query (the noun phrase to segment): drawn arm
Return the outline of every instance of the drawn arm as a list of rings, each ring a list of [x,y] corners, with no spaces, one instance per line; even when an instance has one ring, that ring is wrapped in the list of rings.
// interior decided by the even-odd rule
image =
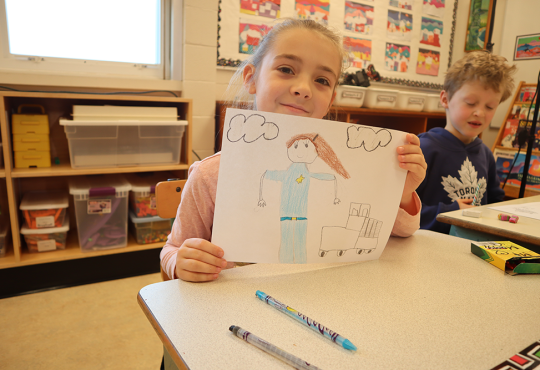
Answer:
[[[337,191],[337,179],[338,178],[334,177],[334,187],[335,195],[334,204],[336,205],[340,203],[340,199],[338,198]]]
[[[336,205],[340,203],[340,200],[337,195],[337,178],[333,174],[319,173],[312,173],[311,176],[312,177],[319,180],[328,181],[333,180],[334,182],[334,192],[335,196],[334,203]]]
[[[266,170],[261,177],[260,182],[259,198],[258,205],[260,207],[264,207],[266,204],[262,196],[263,190],[263,184],[266,173]]]

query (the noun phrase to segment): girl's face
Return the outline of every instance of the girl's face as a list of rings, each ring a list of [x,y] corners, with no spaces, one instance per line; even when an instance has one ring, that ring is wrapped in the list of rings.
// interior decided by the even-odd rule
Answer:
[[[306,139],[302,139],[295,142],[288,148],[288,156],[291,161],[297,163],[312,163],[318,156],[316,149],[314,145],[310,140]]]
[[[294,29],[283,32],[275,41],[273,45],[263,59],[257,72],[253,65],[247,65],[243,72],[244,83],[250,94],[256,94],[255,98],[257,110],[316,118],[323,118],[328,111],[335,97],[335,89],[341,64],[341,60],[335,46],[327,39],[314,31],[303,29]]]

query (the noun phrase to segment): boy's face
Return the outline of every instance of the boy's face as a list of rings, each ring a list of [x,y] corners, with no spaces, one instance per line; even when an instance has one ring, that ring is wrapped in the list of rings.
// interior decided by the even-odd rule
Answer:
[[[323,118],[326,114],[335,97],[334,89],[337,82],[341,61],[334,45],[314,31],[302,29],[287,30],[279,35],[259,66],[259,71],[255,71],[255,67],[251,65],[246,66],[243,73],[244,83],[250,94],[256,94],[256,110],[315,118]]]
[[[482,132],[488,127],[500,102],[502,96],[502,92],[496,92],[492,89],[486,88],[478,81],[466,82],[459,90],[454,93],[451,99],[448,99],[448,94],[443,90],[440,97],[441,103],[446,109],[447,121],[445,129],[449,131],[464,143],[469,144]]]

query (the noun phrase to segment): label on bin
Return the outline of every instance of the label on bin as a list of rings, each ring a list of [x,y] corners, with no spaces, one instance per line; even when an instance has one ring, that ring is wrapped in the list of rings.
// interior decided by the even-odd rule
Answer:
[[[55,239],[51,239],[49,240],[45,240],[37,241],[37,248],[39,252],[49,251],[54,250],[56,250],[56,243]]]
[[[111,200],[109,199],[91,199],[93,200],[88,200],[88,204],[87,211],[88,209],[88,214],[106,214],[111,213]]]
[[[342,92],[342,98],[350,98],[361,99],[363,96],[363,92],[349,92],[346,91]]]
[[[54,216],[45,216],[41,217],[36,217],[36,227],[39,228],[44,228],[55,227],[55,223]]]

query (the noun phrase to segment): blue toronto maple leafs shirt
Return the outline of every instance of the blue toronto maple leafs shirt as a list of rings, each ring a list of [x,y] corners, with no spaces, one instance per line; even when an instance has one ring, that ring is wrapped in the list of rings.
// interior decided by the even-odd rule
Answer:
[[[418,188],[417,192],[422,202],[421,220],[420,224],[421,228],[449,234],[450,225],[436,221],[436,216],[441,213],[460,209],[456,199],[473,198],[478,182],[482,183],[479,195],[482,205],[502,201],[505,193],[500,187],[500,182],[496,172],[495,160],[490,149],[478,138],[466,145],[444,128],[437,127],[419,135],[421,148],[427,163],[427,170],[425,179]]]

